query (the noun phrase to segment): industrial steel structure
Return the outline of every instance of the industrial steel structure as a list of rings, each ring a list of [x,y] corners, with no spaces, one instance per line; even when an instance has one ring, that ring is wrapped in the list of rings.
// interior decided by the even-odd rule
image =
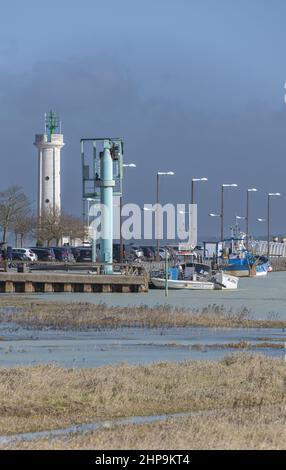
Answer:
[[[122,196],[123,160],[123,141],[119,138],[82,138],[81,143],[82,173],[82,195],[84,203],[84,215],[86,201],[94,201],[94,203],[100,203],[101,211],[101,225],[102,231],[100,241],[100,260],[104,265],[104,274],[112,274],[113,270],[112,264],[113,262],[113,196]],[[90,234],[92,241],[92,261],[96,262],[96,233],[92,229]],[[88,217],[89,221],[93,222],[91,217]],[[93,206],[88,204],[89,208]]]

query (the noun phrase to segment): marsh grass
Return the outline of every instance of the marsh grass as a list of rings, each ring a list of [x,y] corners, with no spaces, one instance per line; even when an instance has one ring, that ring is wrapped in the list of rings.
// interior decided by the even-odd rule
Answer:
[[[90,432],[79,435],[69,435],[62,438],[43,439],[30,442],[18,442],[7,445],[5,449],[62,449],[69,450],[92,449],[117,450],[132,449],[168,450],[175,449],[189,450],[198,449],[255,449],[259,450],[276,449],[285,449],[285,437],[286,415],[285,406],[278,405],[269,407],[238,408],[228,411],[224,410],[216,411],[210,416],[198,415],[185,418],[171,419],[151,424],[117,426],[113,428]]]
[[[120,417],[158,415],[203,410],[214,410],[259,409],[265,406],[286,406],[286,377],[285,362],[257,355],[253,356],[246,353],[236,355],[228,356],[219,362],[203,361],[193,361],[178,363],[163,363],[137,366],[131,365],[110,366],[94,369],[66,369],[54,365],[10,368],[0,368],[0,434],[5,435],[26,432],[62,428],[72,424],[92,422]]]
[[[243,340],[235,342],[227,343],[206,343],[208,344],[201,343],[191,344],[191,345],[176,343],[162,343],[164,344],[150,343],[144,345],[146,346],[154,346],[157,348],[174,348],[192,350],[208,350],[212,349],[219,350],[223,349],[224,350],[236,349],[249,350],[268,348],[269,349],[284,349],[285,347],[284,343],[273,342],[272,343],[272,338],[269,338],[271,341],[266,341],[259,343],[252,343],[248,341]]]
[[[89,329],[117,328],[124,327],[183,327],[187,326],[202,327],[225,328],[286,328],[286,322],[278,319],[260,320],[253,319],[250,311],[246,308],[242,308],[238,311],[234,312],[216,304],[209,305],[202,309],[184,308],[161,305],[150,307],[145,305],[124,307],[108,306],[104,303],[94,304],[86,303],[30,301],[24,299],[16,298],[3,298],[0,305],[0,322],[12,322],[24,327],[38,329],[44,328],[84,330]]]

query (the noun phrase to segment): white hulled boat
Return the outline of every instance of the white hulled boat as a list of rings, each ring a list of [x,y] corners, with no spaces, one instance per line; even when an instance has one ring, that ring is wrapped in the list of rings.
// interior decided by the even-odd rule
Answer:
[[[198,278],[195,275],[193,279],[168,279],[168,289],[177,289],[200,290],[216,290],[233,289],[237,289],[238,285],[238,278],[232,275],[222,272],[217,272],[214,276],[207,278],[202,277]],[[152,277],[151,280],[152,284],[157,288],[163,289],[165,288],[166,280],[162,277]]]

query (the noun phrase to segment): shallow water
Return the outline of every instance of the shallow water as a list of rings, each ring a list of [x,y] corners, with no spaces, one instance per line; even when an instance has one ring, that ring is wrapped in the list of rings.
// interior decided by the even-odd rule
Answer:
[[[7,445],[16,441],[32,441],[36,439],[48,439],[66,437],[72,434],[84,433],[92,431],[98,431],[112,428],[116,426],[120,426],[134,424],[139,425],[152,423],[158,421],[163,421],[174,418],[174,419],[197,415],[211,415],[215,412],[211,410],[206,410],[204,411],[196,411],[181,413],[175,413],[167,415],[136,416],[106,420],[92,423],[85,423],[64,428],[46,431],[31,432],[6,436],[0,436],[0,445]]]
[[[264,343],[258,338],[267,338],[267,342],[284,343],[286,334],[280,329],[219,329],[187,327],[183,328],[125,328],[95,331],[86,331],[36,330],[26,330],[10,324],[1,324],[0,329],[0,366],[5,367],[12,367],[18,365],[34,365],[38,363],[55,363],[67,367],[97,367],[112,364],[126,363],[139,364],[166,361],[179,361],[199,359],[218,359],[230,352],[239,350],[226,348],[225,344],[246,341],[256,344]],[[276,349],[259,347],[252,350],[258,353],[264,353],[271,356],[280,358],[284,357],[284,349]]]
[[[240,329],[184,328],[159,328],[155,329],[133,328],[126,328],[96,331],[82,331],[26,330],[16,325],[1,323],[0,328],[0,366],[11,366],[44,363],[56,363],[68,367],[94,367],[125,362],[137,364],[164,361],[180,361],[192,359],[218,359],[238,349],[228,349],[221,347],[225,344],[246,341],[259,344],[258,338],[268,338],[264,341],[270,342],[274,339],[284,342],[286,333],[281,330],[265,329]],[[250,309],[254,318],[263,319],[277,316],[281,319],[286,319],[286,272],[272,273],[265,278],[241,278],[238,291],[170,291],[167,299],[162,290],[151,290],[146,294],[43,294],[23,297],[53,301],[86,301],[95,303],[104,302],[108,305],[128,306],[145,304],[151,306],[162,304],[185,307],[202,308],[210,304],[218,304],[235,311],[244,307]],[[252,350],[276,357],[284,358],[285,350],[259,347]]]
[[[239,281],[239,289],[232,291],[214,291],[209,290],[201,291],[182,291],[170,290],[167,298],[163,290],[150,290],[149,293],[135,294],[123,294],[119,293],[107,294],[88,294],[78,293],[70,294],[66,293],[60,294],[42,294],[32,295],[33,298],[39,298],[45,300],[65,301],[82,302],[80,301],[95,303],[104,302],[108,305],[117,306],[125,306],[145,304],[149,306],[153,306],[159,304],[166,304],[189,308],[202,308],[210,304],[224,305],[226,308],[236,310],[246,307],[251,310],[254,318],[261,319],[267,318],[270,314],[274,316],[278,314],[279,318],[286,320],[286,272],[279,272],[275,273],[271,273],[264,278],[241,278]]]

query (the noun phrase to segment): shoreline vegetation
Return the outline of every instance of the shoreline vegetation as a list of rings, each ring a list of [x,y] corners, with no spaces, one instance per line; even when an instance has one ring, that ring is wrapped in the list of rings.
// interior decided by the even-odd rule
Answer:
[[[2,449],[72,448],[117,449],[212,448],[255,448],[276,449],[285,447],[286,374],[285,363],[281,360],[245,353],[227,356],[219,361],[187,361],[180,363],[164,363],[145,365],[129,365],[107,366],[94,369],[70,369],[49,365],[9,368],[0,368],[0,435],[11,435],[20,433],[61,428],[74,424],[87,423],[124,417],[158,415],[199,411],[211,412],[180,418],[170,418],[166,421],[141,425],[113,426],[111,421],[108,429],[41,440],[12,442],[0,445]]]
[[[25,328],[36,329],[41,329],[45,328],[77,330],[100,329],[131,327],[153,328],[160,327],[200,327],[223,328],[286,328],[286,320],[281,320],[275,315],[269,315],[268,319],[264,320],[253,319],[251,312],[248,308],[244,307],[237,311],[230,310],[221,305],[212,304],[200,309],[185,308],[162,305],[158,305],[151,307],[145,305],[124,307],[114,306],[109,306],[104,303],[95,304],[80,302],[49,302],[16,297],[1,297],[0,308],[0,322],[14,323]]]
[[[108,420],[108,428],[81,433],[49,438],[38,437],[31,441],[0,442],[0,449],[183,449],[187,448],[208,449],[281,449],[285,447],[284,431],[286,422],[286,368],[283,360],[250,353],[251,344],[242,340],[238,343],[227,343],[226,347],[244,350],[217,361],[195,361],[154,363],[146,365],[111,365],[92,369],[66,368],[55,365],[43,365],[0,368],[0,437],[29,432],[45,431],[65,428],[72,425]],[[78,331],[108,329],[126,327],[159,328],[186,327],[235,328],[286,328],[286,322],[273,315],[266,320],[254,320],[247,307],[235,312],[218,305],[210,305],[203,309],[174,308],[170,306],[110,307],[104,304],[41,301],[16,296],[10,297],[1,297],[0,308],[0,322],[11,328],[74,330]],[[151,416],[195,412],[203,413],[144,424],[113,425],[113,419],[137,416]],[[276,338],[270,341],[263,331],[253,347],[282,348],[284,339]]]

